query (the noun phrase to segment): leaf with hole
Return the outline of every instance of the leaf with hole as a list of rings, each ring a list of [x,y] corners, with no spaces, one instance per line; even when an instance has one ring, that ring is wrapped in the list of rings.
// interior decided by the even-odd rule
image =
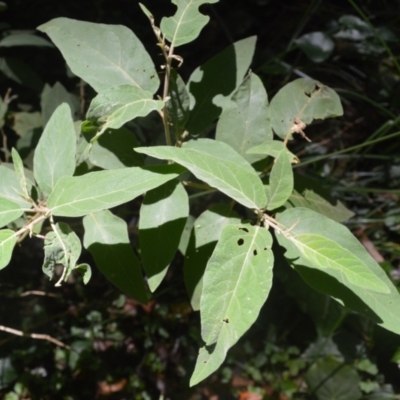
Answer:
[[[185,169],[177,165],[158,165],[160,166],[142,167],[135,167],[104,171],[100,171],[88,173],[82,176],[72,177],[67,177],[60,180],[52,192],[47,201],[47,206],[55,216],[78,217],[109,208],[125,203],[141,195],[147,191],[159,186],[166,182],[179,176]]]
[[[203,284],[203,279],[204,273],[207,263],[211,256],[220,237],[222,231],[225,226],[231,224],[240,224],[240,219],[238,214],[225,204],[218,204],[212,206],[201,214],[195,221],[193,229],[190,235],[188,246],[185,254],[184,269],[184,277],[185,283],[193,310],[197,311],[200,310],[200,300]]]
[[[292,139],[294,131],[298,133],[302,130],[315,119],[323,119],[341,116],[344,112],[339,97],[335,91],[315,80],[300,78],[289,83],[282,88],[278,92],[271,101],[270,106],[271,123],[274,131],[281,139]]]
[[[255,321],[261,308],[268,296],[272,283],[273,254],[271,249],[272,243],[272,237],[268,230],[263,227],[239,224],[240,225],[226,225],[222,231],[220,239],[207,265],[204,277],[200,308],[201,315],[202,337],[208,347],[217,344],[206,367],[199,356],[190,384],[204,378],[213,372],[224,359],[229,348],[233,346]],[[215,357],[219,362],[209,362]]]
[[[177,251],[182,233],[189,214],[189,206],[187,192],[181,183],[177,180],[172,180],[146,193],[140,210],[139,229],[140,252],[144,269],[148,278],[148,283],[151,291],[154,292],[160,284],[167,272],[169,265]]]
[[[249,154],[248,150],[268,140],[272,140],[272,130],[270,124],[270,120],[267,93],[259,77],[253,73],[249,73],[242,83],[233,95],[231,100],[226,105],[223,110],[217,125],[216,134],[216,140],[229,144],[233,148],[251,164],[265,158],[255,153]]]
[[[347,307],[363,314],[370,318],[383,327],[396,333],[400,333],[400,318],[397,311],[400,307],[400,295],[382,269],[346,227],[320,214],[308,209],[297,207],[285,211],[277,215],[278,222],[291,231],[287,232],[293,239],[287,237],[283,234],[278,234],[277,238],[281,246],[287,249],[285,256],[307,283],[317,290],[327,294],[338,300]],[[295,239],[300,235],[299,240]]]
[[[54,230],[47,233],[45,238],[44,251],[44,262],[42,268],[43,272],[52,280],[56,265],[63,265],[63,272],[56,285],[59,286],[61,282],[67,280],[72,270],[76,268],[76,263],[81,253],[82,248],[80,240],[76,234],[72,230],[68,224],[61,222],[54,225]]]
[[[109,25],[80,21],[61,17],[52,20],[38,27],[38,30],[47,34],[62,53],[73,73],[87,82],[98,92],[120,85],[131,85],[153,93],[157,91],[160,82],[152,60],[143,45],[134,33],[126,27],[119,25]]]
[[[174,48],[191,42],[198,37],[202,29],[209,22],[209,17],[204,15],[199,12],[199,8],[202,4],[209,3],[215,3],[220,0],[171,0],[177,7],[176,13],[170,17],[164,17],[161,22],[160,27],[162,32]]]
[[[128,295],[142,303],[146,303],[148,299],[139,263],[130,243],[128,235],[128,228],[126,222],[120,218],[114,215],[109,210],[105,210],[88,215],[83,218],[83,223],[85,231],[84,236],[84,246],[93,255],[96,265],[99,269],[112,284]]]
[[[208,139],[199,139],[186,142],[179,148],[168,146],[158,146],[146,148],[138,148],[134,150],[159,159],[172,160],[184,166],[188,169],[199,179],[216,188],[246,207],[258,209],[264,207],[267,201],[262,183],[256,172],[247,161],[228,145],[224,143]]]

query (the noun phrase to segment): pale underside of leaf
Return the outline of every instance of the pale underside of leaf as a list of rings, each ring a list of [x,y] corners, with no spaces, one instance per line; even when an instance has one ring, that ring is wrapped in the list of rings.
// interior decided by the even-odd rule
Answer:
[[[5,230],[0,230],[0,269],[1,269],[8,265],[9,262],[11,258],[13,249],[15,245],[17,242],[17,238],[14,231],[7,229],[3,229]]]

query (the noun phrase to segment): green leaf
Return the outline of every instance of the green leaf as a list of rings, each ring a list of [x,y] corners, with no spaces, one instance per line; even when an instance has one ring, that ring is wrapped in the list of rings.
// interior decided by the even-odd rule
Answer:
[[[383,270],[372,258],[364,248],[346,227],[316,212],[303,208],[293,208],[285,211],[277,216],[278,222],[287,228],[292,228],[287,234],[291,236],[304,235],[301,240],[305,239],[305,244],[299,243],[300,248],[306,246],[308,241],[314,240],[317,235],[327,240],[327,246],[334,242],[332,254],[332,258],[336,258],[335,253],[339,247],[345,250],[345,254],[357,259],[356,267],[362,265],[363,270],[360,278],[360,282],[354,283],[351,277],[354,273],[351,266],[344,266],[339,269],[330,267],[329,263],[324,266],[311,264],[311,255],[305,256],[300,250],[307,252],[307,250],[297,248],[297,244],[283,234],[278,234],[277,238],[280,244],[287,249],[285,256],[300,274],[307,283],[320,292],[327,294],[340,301],[347,307],[365,315],[383,327],[396,333],[400,334],[400,317],[398,313],[400,306],[400,295]],[[373,291],[360,285],[372,285]],[[387,290],[391,292],[386,294],[382,291]],[[314,236],[306,237],[310,234]],[[313,246],[318,246],[318,242]],[[312,254],[316,249],[312,249]]]
[[[122,127],[117,130],[108,129],[100,136],[98,140],[94,142],[89,154],[89,161],[93,164],[99,167],[107,170],[112,169],[117,169],[127,167],[140,166],[144,164],[143,156],[133,151],[133,148],[137,147],[137,141],[134,134],[126,128]]]
[[[34,175],[37,182],[44,195],[48,196],[61,178],[72,176],[75,170],[76,136],[70,109],[66,103],[62,103],[55,111],[46,126],[35,150],[34,159]]]
[[[42,268],[44,272],[51,280],[54,274],[55,267],[59,264],[63,265],[64,269],[59,281],[55,285],[60,286],[62,281],[66,281],[73,269],[76,269],[76,263],[81,253],[82,248],[81,243],[78,237],[66,223],[60,222],[53,226],[54,230],[47,233],[45,239],[44,252],[45,254]]]
[[[327,34],[323,32],[310,32],[298,38],[295,42],[304,52],[311,61],[318,63],[325,61],[332,53],[334,49],[335,44],[331,37]]]
[[[354,216],[354,213],[348,209],[338,200],[333,198],[329,192],[323,188],[322,183],[299,174],[294,174],[294,186],[295,190],[291,195],[285,205],[286,208],[299,207],[303,207],[308,208],[338,222],[344,221]]]
[[[71,109],[73,116],[78,111],[79,107],[79,102],[77,97],[67,91],[64,87],[60,82],[56,82],[52,87],[47,84],[45,85],[41,94],[41,106],[43,122],[43,126],[47,124],[55,110],[63,103],[67,103]]]
[[[20,206],[16,203],[5,198],[0,196],[0,228],[4,226],[18,218],[23,215],[23,211]]]
[[[256,37],[253,36],[248,38],[241,40],[231,45],[199,67],[192,73],[187,84],[188,91],[190,96],[190,110],[191,110],[186,128],[191,135],[197,135],[204,131],[213,121],[219,117],[223,109],[227,104],[234,91],[238,88],[249,68],[255,51]]]
[[[90,265],[86,263],[84,263],[76,266],[75,269],[82,274],[83,278],[83,283],[86,285],[90,280],[92,275],[92,271]]]
[[[343,114],[343,109],[339,97],[336,92],[319,82],[311,79],[306,79],[300,78],[286,85],[275,95],[270,104],[270,111],[272,128],[279,137],[283,139],[292,139],[292,134],[301,128],[302,124],[308,125],[315,119],[321,119],[337,117]]]
[[[228,102],[221,115],[217,125],[216,136],[216,140],[229,144],[233,148],[251,164],[265,158],[255,154],[248,154],[247,150],[268,140],[272,140],[272,131],[270,122],[267,93],[260,79],[257,75],[250,73],[244,80],[232,97],[232,101]]]
[[[157,146],[149,148],[138,148],[134,150],[159,159],[172,160],[188,168],[195,176],[224,193],[246,207],[258,209],[264,207],[267,201],[265,195],[262,183],[255,171],[248,162],[229,146],[224,143],[208,139],[200,139],[185,142],[181,148],[166,146]]]
[[[169,265],[177,251],[182,233],[189,214],[189,206],[187,193],[182,184],[177,180],[172,180],[146,193],[143,203],[140,210],[139,229],[139,238],[143,267],[148,277],[148,283],[151,291],[154,292],[160,284],[167,272]]]
[[[268,230],[263,227],[246,225],[228,225],[223,230],[219,241],[206,267],[201,302],[201,315],[202,337],[208,348],[209,358],[205,364],[203,356],[199,356],[194,372],[191,378],[191,385],[195,384],[216,370],[223,361],[229,348],[233,346],[255,321],[261,308],[268,296],[272,283],[273,254],[271,249],[272,243],[272,237]],[[216,348],[211,352],[209,347],[216,343]]]
[[[160,110],[164,107],[164,102],[159,100],[153,100],[151,92],[143,90],[139,87],[128,85],[121,85],[116,87],[112,87],[105,89],[94,98],[91,103],[87,114],[87,118],[96,124],[101,127],[97,135],[101,135],[108,128],[117,129],[127,122],[139,116],[147,116],[152,110]]]
[[[314,392],[318,400],[357,400],[362,398],[362,394],[359,388],[359,384],[361,379],[354,367],[349,365],[345,365],[332,357],[327,357],[324,359],[320,359],[310,367],[306,374],[305,379],[310,392]]]
[[[22,194],[26,199],[30,199],[30,193],[29,193],[31,185],[28,185],[28,183],[25,175],[23,163],[21,158],[18,152],[15,148],[12,148],[12,153],[11,151],[15,171],[18,177],[19,177]]]
[[[4,230],[0,230],[0,269],[2,269],[7,266],[11,258],[14,247],[17,242],[17,238],[14,231],[7,229],[2,229]]]
[[[169,94],[170,98],[167,103],[168,110],[171,120],[172,126],[175,132],[175,137],[180,137],[184,130],[185,125],[189,116],[190,99],[184,81],[176,71],[177,70],[172,70],[171,72],[170,89]]]
[[[13,114],[14,116],[14,122],[13,129],[17,135],[22,136],[22,137],[30,132],[36,128],[41,128],[43,125],[43,120],[42,115],[38,112],[17,112]]]
[[[92,254],[98,268],[113,285],[128,295],[142,303],[148,302],[147,294],[138,260],[130,244],[126,222],[113,214],[109,210],[105,210],[88,215],[82,219],[85,231],[84,238],[84,246]]]
[[[291,162],[293,158],[292,154],[283,146],[282,150],[276,157],[270,175],[269,182],[269,186],[266,188],[268,201],[267,206],[267,210],[273,210],[285,204],[293,190],[294,183],[292,166]]]
[[[1,179],[0,192],[0,196],[9,200],[17,204],[22,208],[30,209],[33,205],[25,199],[23,197],[22,189],[20,185],[20,181],[18,175],[12,170],[3,165],[0,165],[0,173]],[[28,187],[29,191],[32,188]]]
[[[109,25],[79,21],[66,18],[56,18],[38,27],[37,29],[48,34],[52,40],[62,53],[73,73],[85,80],[98,92],[103,91],[111,87],[125,84],[138,87],[153,93],[157,91],[160,82],[152,60],[140,41],[132,31],[122,25]],[[91,69],[89,68],[88,60],[90,60]]]
[[[281,153],[286,150],[286,151],[290,156],[290,162],[295,163],[299,162],[298,157],[291,153],[282,141],[273,140],[269,140],[261,144],[251,148],[246,152],[249,154],[261,154],[265,156],[270,156],[274,158],[278,158]]]
[[[203,278],[206,265],[211,256],[220,237],[222,231],[225,226],[231,224],[240,224],[240,217],[228,205],[222,204],[218,204],[211,207],[200,215],[196,220],[194,224],[194,228],[191,233],[187,249],[185,253],[184,272],[185,283],[191,303],[192,308],[196,311],[200,310],[200,300],[203,284]]]
[[[209,17],[204,15],[199,12],[199,6],[206,3],[210,3],[210,4],[218,2],[220,0],[171,0],[178,8],[174,16],[169,17],[165,17],[162,19],[160,27],[162,32],[174,48],[190,42],[197,38],[201,30],[209,22]]]
[[[82,176],[62,178],[57,184],[47,200],[47,205],[53,215],[71,217],[77,217],[86,215],[90,213],[114,207],[129,201],[149,190],[153,189],[176,177],[186,170],[177,165],[159,165],[161,166],[143,167],[135,167],[106,171],[101,171],[88,173]]]
[[[20,33],[18,34],[11,34],[3,38],[0,42],[0,47],[28,46],[49,47],[53,47],[53,45],[45,39],[30,33]]]
[[[5,116],[8,110],[8,103],[0,99],[0,128],[2,128],[4,126],[5,122]]]

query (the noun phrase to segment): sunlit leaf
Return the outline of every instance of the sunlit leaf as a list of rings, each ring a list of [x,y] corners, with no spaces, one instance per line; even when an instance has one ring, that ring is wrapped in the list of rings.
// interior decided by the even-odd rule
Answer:
[[[149,190],[153,189],[176,177],[186,170],[177,165],[159,165],[161,166],[143,167],[133,167],[114,170],[93,172],[89,173],[82,176],[62,178],[57,184],[48,199],[47,204],[53,215],[73,217],[83,216],[90,213],[114,207],[129,201]]]
[[[9,200],[17,204],[22,208],[30,209],[33,205],[23,197],[23,193],[18,175],[11,169],[3,165],[0,165],[0,175],[1,179],[0,190],[0,196]],[[30,192],[30,187],[28,189]]]
[[[61,178],[72,176],[75,170],[76,136],[70,109],[66,103],[62,103],[56,110],[51,117],[44,130],[35,151],[33,164],[35,178],[40,188],[47,197],[50,194],[57,183]]]
[[[109,211],[105,210],[88,215],[83,219],[83,223],[85,231],[84,238],[84,247],[90,251],[94,258],[97,266],[110,282],[125,293],[135,299],[143,303],[147,303],[147,295],[139,263],[130,243],[127,226],[126,222]]]
[[[203,284],[203,278],[206,265],[211,256],[220,237],[222,231],[225,226],[231,224],[240,224],[240,219],[238,214],[225,204],[216,204],[205,211],[195,220],[193,228],[185,255],[184,272],[185,283],[193,310],[198,311],[200,308],[200,300]]]
[[[117,129],[127,122],[135,118],[140,116],[144,117],[154,110],[161,110],[165,103],[159,100],[154,100],[151,92],[143,90],[139,87],[128,85],[120,85],[106,89],[97,95],[91,102],[87,115],[87,119],[91,120],[100,127],[99,135],[109,128]]]
[[[251,208],[262,208],[267,202],[261,181],[255,171],[248,162],[229,146],[224,143],[208,139],[200,139],[187,142],[180,148],[168,146],[158,146],[146,148],[140,148],[134,149],[140,153],[143,153],[159,159],[172,160],[186,167],[198,178],[209,184],[245,206]]]
[[[73,73],[85,80],[98,92],[120,85],[125,84],[138,87],[155,93],[159,86],[159,79],[153,63],[149,55],[140,41],[132,31],[122,25],[108,25],[75,20],[61,17],[54,19],[36,28],[46,33],[60,50],[67,62]],[[90,68],[87,61],[90,60]]]
[[[367,316],[385,328],[396,333],[400,333],[400,318],[397,311],[400,307],[400,295],[382,269],[346,227],[309,209],[295,207],[277,215],[278,222],[289,230],[286,234],[282,233],[277,235],[278,242],[287,249],[285,256],[301,275],[306,282],[316,289],[333,297],[340,300],[345,306]],[[316,255],[322,243],[324,256]],[[295,239],[300,235],[299,241]],[[326,261],[328,257],[332,261]],[[336,261],[336,265],[331,264]]]
[[[267,93],[260,79],[257,75],[250,73],[244,80],[225,107],[221,115],[217,125],[216,136],[216,140],[229,144],[233,148],[251,164],[265,157],[255,154],[248,154],[247,150],[268,140],[272,140],[272,131],[270,122]]]
[[[294,132],[298,133],[306,127],[302,124],[308,125],[315,119],[321,119],[337,117],[343,114],[343,109],[339,97],[336,92],[319,82],[311,79],[305,79],[301,78],[287,84],[275,95],[270,104],[270,111],[272,127],[276,134],[283,139],[291,139]]]
[[[1,269],[8,265],[9,262],[11,258],[14,247],[17,241],[17,237],[14,235],[15,233],[14,231],[7,229],[2,229],[4,230],[0,230],[0,269]]]
[[[16,203],[5,198],[0,196],[0,228],[4,226],[18,218],[23,214],[23,210],[21,210],[21,206]]]
[[[209,17],[202,14],[198,10],[200,5],[207,3],[215,3],[220,0],[171,0],[178,8],[175,14],[170,17],[165,17],[162,19],[160,27],[162,32],[173,47],[177,47],[190,42],[197,38],[201,30],[209,22]]]
[[[263,227],[246,225],[228,225],[223,229],[220,239],[206,268],[201,299],[201,315],[202,337],[206,344],[206,350],[210,355],[208,360],[205,364],[203,358],[199,356],[190,384],[194,384],[215,371],[223,361],[229,348],[234,345],[255,321],[261,308],[268,296],[272,283],[273,254],[271,249],[272,237],[268,230]],[[216,344],[214,350],[209,347]]]

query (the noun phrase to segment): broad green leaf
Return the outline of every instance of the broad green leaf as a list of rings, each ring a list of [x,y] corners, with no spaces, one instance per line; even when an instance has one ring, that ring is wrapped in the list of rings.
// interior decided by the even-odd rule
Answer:
[[[377,276],[366,267],[364,263],[355,256],[349,251],[336,242],[321,235],[310,233],[304,233],[302,234],[293,234],[289,236],[290,239],[308,262],[315,268],[336,270],[343,275],[348,282],[356,286],[380,293],[390,293],[390,290],[384,282],[380,280]]]
[[[257,75],[250,73],[244,80],[232,97],[232,100],[228,102],[221,115],[216,130],[216,140],[229,144],[233,148],[251,164],[266,157],[260,155],[247,153],[247,150],[268,140],[272,140],[272,132],[270,122],[267,93],[260,79]]]
[[[225,226],[231,224],[240,224],[240,217],[228,205],[222,204],[218,204],[211,207],[200,215],[195,221],[193,230],[191,233],[187,249],[185,253],[184,272],[185,283],[190,299],[191,305],[194,311],[200,310],[200,300],[203,284],[203,278],[206,265],[211,256],[220,237],[222,231]]]
[[[55,110],[63,103],[67,103],[72,111],[73,116],[79,108],[79,102],[78,98],[71,93],[68,92],[60,82],[56,82],[52,87],[47,84],[45,85],[41,94],[41,106],[43,122],[43,126],[47,124]]]
[[[310,32],[298,38],[295,42],[304,52],[311,61],[318,63],[325,61],[332,53],[334,49],[335,44],[331,37],[327,34],[323,32]]]
[[[256,37],[253,36],[248,38],[241,40],[231,45],[199,67],[192,73],[187,84],[190,100],[190,110],[191,110],[186,128],[191,135],[197,135],[204,131],[215,120],[219,117],[234,91],[238,88],[247,72],[251,63],[255,49]]]
[[[13,221],[21,216],[22,216],[23,212],[21,209],[20,205],[6,198],[0,196],[0,228],[8,224],[8,223]]]
[[[160,100],[153,100],[151,92],[144,90],[138,87],[125,84],[105,89],[94,98],[91,103],[86,117],[100,127],[97,135],[101,135],[108,128],[117,129],[127,122],[139,116],[147,116],[152,110],[160,110],[164,107],[164,102]]]
[[[86,174],[82,176],[62,178],[57,184],[48,199],[47,204],[53,215],[59,216],[74,217],[83,216],[98,211],[114,207],[129,201],[149,190],[153,189],[176,177],[186,170],[177,165],[159,165],[161,166],[143,167],[134,167],[114,170],[93,172]]]
[[[25,174],[22,160],[18,152],[15,148],[12,148],[12,156],[14,167],[16,173],[19,178],[20,182],[21,191],[24,197],[24,198],[28,199],[30,198],[29,187]]]
[[[192,172],[195,176],[224,193],[246,207],[258,209],[264,207],[267,202],[262,183],[255,171],[248,162],[227,144],[209,139],[201,139],[185,142],[181,148],[166,146],[157,146],[149,148],[138,148],[134,150],[159,159],[172,160],[184,166]]]
[[[12,254],[12,252],[17,241],[17,237],[14,235],[15,233],[14,231],[7,229],[2,229],[4,230],[0,230],[0,269],[1,269],[7,266],[10,261]]]
[[[123,127],[117,130],[108,129],[100,136],[98,140],[94,142],[89,154],[89,161],[93,164],[104,169],[117,169],[127,167],[139,166],[144,165],[143,156],[133,151],[133,148],[137,147],[137,141],[134,134],[126,128]]]
[[[11,169],[3,165],[0,165],[0,175],[1,179],[0,190],[0,196],[9,200],[17,204],[22,208],[30,209],[33,205],[23,197],[23,193],[18,175]],[[29,192],[31,188],[28,182],[29,188]]]
[[[266,208],[269,210],[273,210],[283,205],[288,200],[293,190],[294,183],[292,166],[291,162],[293,157],[289,151],[284,147],[281,152],[276,157],[270,174],[269,183],[266,190],[268,201]]]
[[[299,163],[298,157],[291,153],[282,141],[274,140],[269,140],[261,144],[251,148],[246,152],[249,154],[262,154],[265,156],[270,156],[276,159],[285,150],[290,156],[290,163]]]
[[[199,6],[206,3],[215,3],[220,0],[171,0],[178,8],[174,16],[169,17],[165,17],[162,19],[160,27],[162,32],[174,48],[191,42],[197,38],[201,30],[209,22],[209,17],[204,15],[199,12]]]
[[[0,40],[0,47],[28,46],[49,47],[53,47],[53,45],[49,42],[43,38],[33,34],[27,33],[20,33],[18,34],[11,34],[7,36]]]
[[[203,289],[201,297],[201,315],[202,337],[208,347],[216,343],[216,346],[210,357],[205,372],[203,358],[198,359],[191,381],[198,381],[198,375],[203,378],[213,372],[223,361],[229,348],[233,346],[255,321],[261,308],[268,296],[272,283],[273,254],[271,249],[272,243],[272,237],[268,230],[263,227],[246,225],[228,225],[222,231],[220,239],[207,265],[204,277]]]
[[[175,132],[175,136],[179,138],[182,134],[189,115],[190,99],[184,81],[176,71],[177,70],[172,70],[171,72],[170,89],[169,94],[170,98],[166,104],[167,104],[169,114],[172,125],[172,128]]]
[[[315,289],[331,296],[340,301],[347,307],[363,314],[370,318],[383,327],[396,333],[400,334],[400,317],[398,311],[400,307],[400,295],[382,269],[346,227],[320,214],[308,209],[296,207],[285,211],[277,216],[279,223],[288,228],[292,228],[287,234],[295,237],[299,235],[306,235],[305,241],[310,240],[307,235],[317,235],[337,244],[353,257],[357,259],[357,265],[362,263],[364,270],[360,278],[361,283],[371,279],[371,273],[375,278],[373,291],[352,282],[348,278],[353,264],[339,269],[333,268],[325,264],[325,269],[317,265],[312,265],[309,259],[296,247],[296,243],[282,234],[277,234],[277,239],[282,246],[287,249],[285,256],[301,275],[304,280]],[[390,293],[377,292],[384,289],[382,284],[386,286]],[[332,253],[334,258],[337,246]]]
[[[82,219],[85,231],[84,236],[84,247],[90,251],[99,269],[112,284],[125,293],[135,299],[143,303],[148,301],[147,294],[138,260],[130,244],[127,225],[125,221],[114,215],[109,210],[105,210],[88,215]]]
[[[76,263],[81,253],[82,248],[80,240],[73,230],[70,228],[68,224],[61,222],[54,225],[54,231],[51,231],[46,234],[44,248],[44,262],[42,268],[44,273],[51,279],[53,278],[55,267],[59,264],[63,265],[63,272],[59,280],[56,284],[56,286],[60,286],[62,281],[66,281],[73,269],[76,269]]]
[[[139,229],[140,252],[144,269],[148,278],[148,283],[151,291],[154,292],[160,284],[167,272],[169,265],[177,251],[182,233],[189,214],[189,206],[187,193],[182,184],[177,180],[172,180],[146,193],[140,210]]]
[[[293,133],[302,129],[302,124],[308,125],[315,119],[321,119],[337,117],[343,114],[343,109],[339,97],[336,92],[319,82],[311,79],[306,79],[300,78],[284,86],[274,97],[271,101],[270,106],[271,123],[274,131],[281,139],[292,139]]]
[[[70,109],[66,103],[62,103],[55,111],[48,122],[43,132],[35,151],[33,166],[35,178],[40,188],[46,197],[49,195],[59,180],[64,177],[68,177],[72,176],[75,170],[76,136]]]
[[[350,365],[346,365],[332,357],[330,357],[319,359],[310,367],[305,376],[305,380],[310,392],[314,392],[318,400],[357,400],[363,398],[362,392],[359,388],[359,383],[361,382],[361,378],[354,367]]]
[[[81,21],[65,18],[56,18],[36,28],[46,33],[60,50],[67,62],[73,73],[85,80],[98,92],[103,91],[111,87],[125,84],[138,87],[155,93],[159,86],[159,79],[152,60],[140,41],[132,31],[122,25],[108,25]],[[88,68],[88,60],[90,60],[90,68]]]

